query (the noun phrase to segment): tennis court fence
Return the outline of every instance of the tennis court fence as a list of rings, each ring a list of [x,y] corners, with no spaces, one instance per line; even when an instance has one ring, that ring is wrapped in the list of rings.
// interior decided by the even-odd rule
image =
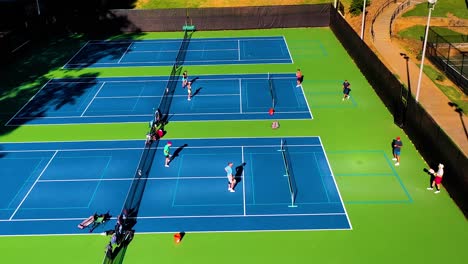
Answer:
[[[433,63],[451,79],[455,83],[462,88],[463,92],[468,96],[468,35],[461,34],[457,35],[450,35],[442,36],[430,28],[427,40],[427,56],[430,60]]]

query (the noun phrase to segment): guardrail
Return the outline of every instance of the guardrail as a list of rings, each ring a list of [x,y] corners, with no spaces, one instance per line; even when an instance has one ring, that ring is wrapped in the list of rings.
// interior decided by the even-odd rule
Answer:
[[[377,18],[383,11],[383,10],[387,8],[390,4],[395,3],[398,1],[396,0],[389,0],[383,4],[377,11],[374,15],[374,16],[372,20],[371,27],[371,31],[372,39],[373,41],[375,36],[374,33],[374,23]]]
[[[392,37],[393,25],[393,23],[396,17],[404,10],[412,4],[411,0],[407,0],[398,6],[398,7],[394,12],[391,17],[390,22],[389,29],[389,33],[390,37]]]

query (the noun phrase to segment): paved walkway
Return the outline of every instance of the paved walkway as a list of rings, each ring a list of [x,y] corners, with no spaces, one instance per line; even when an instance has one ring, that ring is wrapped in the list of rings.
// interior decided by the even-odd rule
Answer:
[[[465,114],[461,117],[447,102],[451,102],[427,76],[423,73],[421,84],[419,99],[420,103],[439,125],[461,149],[467,157],[468,151],[468,139],[464,128],[464,124],[468,130],[468,119]],[[392,42],[389,33],[390,18],[400,3],[393,3],[382,12],[377,18],[374,25],[375,38],[373,44],[377,50],[381,59],[391,71],[398,75],[405,84],[408,85],[406,76],[407,76],[406,62],[399,53],[405,53],[404,49]],[[412,94],[415,95],[417,86],[420,68],[410,59],[408,63],[409,67]]]

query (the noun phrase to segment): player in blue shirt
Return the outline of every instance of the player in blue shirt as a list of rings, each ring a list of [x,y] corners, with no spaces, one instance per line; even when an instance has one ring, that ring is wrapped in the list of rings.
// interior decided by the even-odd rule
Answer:
[[[187,86],[188,82],[188,72],[186,71],[184,71],[182,75],[182,88],[185,88]]]
[[[234,187],[236,183],[236,180],[234,176],[233,175],[232,169],[233,163],[231,162],[229,162],[227,166],[225,168],[226,174],[227,172],[228,184],[228,191],[233,192],[235,192]]]
[[[344,101],[345,99],[349,99],[350,95],[349,94],[351,90],[350,85],[350,84],[346,79],[343,83],[343,92],[344,96],[342,100]]]
[[[403,145],[403,144],[400,137],[398,135],[395,140],[394,139],[392,143],[393,145],[393,156],[394,156],[393,160],[396,161],[395,166],[399,166],[400,164],[400,158],[401,148]]]

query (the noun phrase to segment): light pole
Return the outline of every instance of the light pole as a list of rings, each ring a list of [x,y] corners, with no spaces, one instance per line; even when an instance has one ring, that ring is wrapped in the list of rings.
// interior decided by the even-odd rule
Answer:
[[[41,15],[41,11],[40,8],[39,0],[36,0],[37,13],[39,17]]]
[[[365,19],[366,13],[365,15],[366,5],[366,0],[364,0],[363,7],[362,16],[362,20],[361,29],[360,38],[363,39],[364,33]]]
[[[420,70],[417,87],[415,100],[418,102],[420,90],[422,76],[426,50],[428,33],[430,25],[430,22],[431,14],[434,9],[437,0],[428,0],[429,14],[428,13],[427,23],[425,31],[425,35],[424,39],[422,55],[421,59]]]

